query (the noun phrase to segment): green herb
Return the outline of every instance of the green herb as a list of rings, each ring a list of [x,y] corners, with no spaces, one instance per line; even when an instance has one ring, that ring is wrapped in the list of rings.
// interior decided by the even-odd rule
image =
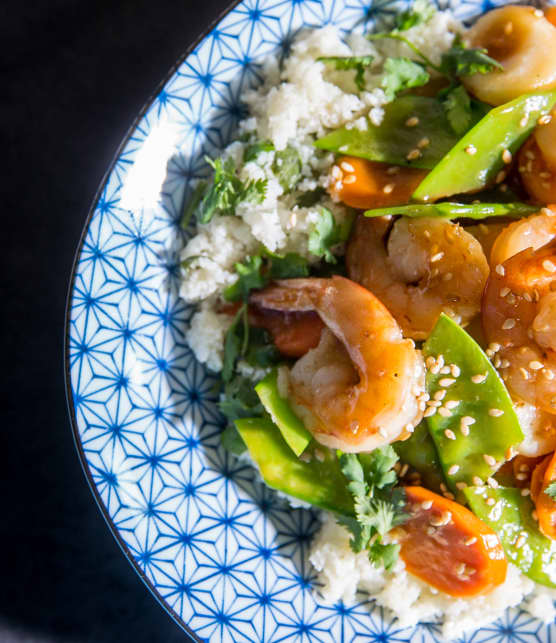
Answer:
[[[554,481],[549,484],[544,491],[544,493],[548,495],[551,499],[556,500],[556,481]]]
[[[287,147],[283,150],[276,152],[273,164],[272,169],[284,191],[286,193],[292,190],[301,178],[301,171],[302,165],[300,157],[297,151],[291,147]]]
[[[227,425],[220,435],[221,444],[225,450],[238,456],[245,452],[247,448],[234,423]]]
[[[223,215],[233,215],[236,207],[241,201],[250,201],[254,203],[259,203],[263,201],[266,193],[267,179],[260,179],[244,182],[238,177],[233,159],[229,158],[223,161],[220,157],[213,161],[207,157],[206,160],[214,170],[212,183],[196,208],[196,215],[199,223],[208,223],[216,213]]]
[[[247,321],[247,305],[243,304],[237,312],[225,336],[224,347],[224,355],[222,373],[222,378],[225,383],[231,381],[236,363],[239,357],[245,353],[248,344],[249,332],[249,327]]]
[[[443,103],[447,118],[452,128],[456,134],[461,135],[469,129],[473,117],[471,107],[471,100],[469,95],[463,85],[458,85],[447,93]]]
[[[252,144],[245,149],[243,159],[244,163],[246,163],[255,160],[260,153],[265,152],[274,151],[275,148],[272,142],[268,141],[259,141]]]
[[[254,367],[267,368],[276,364],[281,358],[279,351],[274,344],[270,334],[264,328],[250,327],[249,332],[249,339],[248,348],[244,357],[246,362]]]
[[[252,380],[241,375],[237,375],[225,384],[223,398],[218,404],[219,409],[229,422],[233,422],[237,419],[249,417],[262,416],[264,411],[257,394],[256,394]]]
[[[498,61],[488,56],[486,49],[480,48],[466,48],[459,37],[450,49],[442,55],[439,70],[442,73],[450,77],[456,77],[472,75],[478,73],[485,74],[497,69],[502,71],[503,67]]]
[[[317,60],[334,66],[336,70],[356,70],[355,81],[356,85],[361,92],[364,88],[365,84],[364,79],[364,75],[365,69],[371,65],[374,59],[374,56],[354,56],[350,57],[319,57]]]
[[[384,65],[384,72],[381,84],[389,101],[393,100],[398,93],[409,88],[423,86],[431,79],[429,74],[421,63],[415,62],[405,57],[388,58]]]
[[[392,468],[399,458],[390,445],[376,449],[367,456],[361,456],[366,466],[364,468],[359,457],[354,454],[342,454],[339,459],[341,471],[348,481],[348,488],[354,499],[355,518],[339,517],[339,522],[351,531],[350,545],[355,554],[367,549],[370,561],[376,566],[382,565],[388,570],[395,564],[399,550],[399,544],[382,544],[382,538],[395,526],[403,523],[407,517],[404,511],[405,495],[402,489],[393,487],[397,481],[396,473]]]
[[[296,202],[299,207],[304,207],[308,208],[313,206],[317,204],[326,193],[326,190],[320,186],[315,189],[311,191],[306,191],[299,195]]]
[[[331,211],[324,207],[320,207],[320,217],[309,234],[308,243],[308,251],[319,257],[323,257],[328,263],[336,263],[336,258],[331,250],[334,246],[347,240],[351,228],[352,218],[350,217],[341,223],[336,221]]]
[[[251,290],[265,287],[272,279],[279,279],[304,277],[309,275],[309,269],[307,260],[296,253],[289,253],[282,255],[264,249],[261,254],[248,257],[244,263],[236,263],[235,268],[238,275],[238,280],[224,290],[223,297],[228,301],[246,300]]]
[[[415,0],[411,8],[396,15],[395,24],[395,29],[398,31],[405,31],[417,25],[428,22],[436,12],[435,6],[426,0]]]
[[[207,185],[206,181],[199,181],[194,189],[190,198],[185,200],[183,212],[181,220],[181,227],[186,230],[192,217],[199,205],[207,188]]]

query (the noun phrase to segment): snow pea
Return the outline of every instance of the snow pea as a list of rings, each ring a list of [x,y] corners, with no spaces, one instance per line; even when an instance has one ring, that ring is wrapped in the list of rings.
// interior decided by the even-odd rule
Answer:
[[[442,314],[422,349],[428,366],[426,378],[427,391],[432,399],[443,395],[441,405],[433,415],[427,418],[428,427],[435,444],[448,486],[454,491],[463,485],[457,483],[476,484],[477,479],[483,481],[489,478],[505,460],[508,449],[523,440],[523,435],[508,392],[503,382],[479,345],[454,321]],[[455,365],[452,373],[434,372],[438,368],[431,361],[439,360],[441,355],[446,366]]]
[[[422,421],[415,429],[410,438],[406,440],[393,443],[392,446],[401,460],[412,467],[421,474],[422,481],[427,488],[437,491],[441,489],[440,485],[445,482],[435,445],[430,434],[425,421]]]
[[[498,534],[508,560],[514,564],[527,576],[536,582],[556,589],[556,542],[545,537],[539,530],[536,522],[532,516],[534,505],[530,498],[521,495],[521,489],[504,487],[493,489],[482,487],[471,487],[464,490],[465,496],[473,512]],[[486,504],[489,497],[495,501],[493,505]]]
[[[353,499],[347,488],[346,480],[341,471],[335,452],[312,443],[306,450],[307,457],[302,460],[295,455],[284,439],[279,429],[271,420],[262,418],[237,419],[235,424],[262,476],[267,485],[282,492],[318,507],[349,516],[354,514]]]
[[[520,218],[528,214],[538,211],[538,206],[532,206],[528,204],[519,202],[507,203],[472,203],[468,204],[452,202],[443,202],[439,203],[418,203],[367,210],[364,214],[367,217],[377,217],[391,215],[402,215],[408,217],[434,217],[452,219],[463,217],[473,219],[483,219],[489,217],[501,216],[515,218]]]
[[[447,119],[443,105],[435,98],[411,95],[406,95],[397,99],[385,107],[384,117],[380,126],[375,126],[367,118],[367,129],[362,129],[341,127],[315,142],[317,148],[382,162],[431,170],[449,150],[457,143],[459,136],[455,134]],[[473,125],[480,119],[484,112],[475,107]],[[416,149],[417,158],[412,159],[412,153]]]
[[[296,456],[300,456],[312,439],[310,432],[306,429],[303,422],[295,413],[287,400],[280,395],[277,384],[278,378],[277,370],[275,368],[255,386],[255,390],[263,406],[279,429],[284,439]]]
[[[493,109],[465,134],[422,181],[412,195],[413,199],[419,201],[433,201],[450,195],[480,190],[489,184],[502,181],[505,175],[503,169],[532,131],[542,115],[548,114],[556,102],[556,91],[546,91],[526,94]]]

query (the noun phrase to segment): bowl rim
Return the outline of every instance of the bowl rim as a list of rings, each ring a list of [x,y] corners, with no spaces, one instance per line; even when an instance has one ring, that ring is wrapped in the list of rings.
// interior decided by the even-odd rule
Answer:
[[[156,98],[183,63],[224,18],[245,0],[230,0],[226,7],[217,14],[191,43],[177,59],[150,94],[132,121],[117,147],[107,168],[104,172],[88,208],[78,243],[73,258],[67,291],[64,318],[63,361],[65,395],[70,424],[70,428],[80,464],[85,478],[99,510],[114,538],[131,566],[160,605],[178,626],[196,643],[203,643],[202,639],[191,629],[169,605],[141,569],[113,521],[92,477],[80,438],[75,411],[75,404],[71,384],[70,361],[70,319],[77,268],[87,233],[98,202],[122,152]]]

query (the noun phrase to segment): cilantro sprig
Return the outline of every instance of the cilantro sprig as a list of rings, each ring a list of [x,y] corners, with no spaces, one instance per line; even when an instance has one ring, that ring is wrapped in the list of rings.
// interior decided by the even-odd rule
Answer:
[[[410,9],[403,11],[396,15],[395,22],[395,29],[398,31],[404,31],[420,24],[428,22],[436,12],[435,6],[427,0],[415,0]]]
[[[308,250],[313,254],[324,259],[327,263],[336,263],[337,260],[332,251],[335,246],[346,241],[349,237],[353,219],[350,215],[343,222],[337,222],[331,211],[324,207],[319,207],[319,213],[320,215],[309,234],[308,243]]]
[[[358,456],[354,454],[341,454],[339,461],[341,470],[348,481],[348,488],[354,499],[355,518],[341,516],[337,520],[351,532],[350,546],[356,554],[366,549],[372,565],[379,566],[383,565],[386,570],[391,569],[397,560],[400,547],[395,543],[383,544],[383,538],[392,528],[405,522],[407,518],[405,511],[405,495],[402,488],[396,488],[397,476],[393,468],[399,457],[390,445],[376,449],[367,456]]]
[[[363,90],[365,85],[364,78],[365,69],[371,65],[375,57],[368,55],[364,56],[360,56],[342,57],[338,56],[328,57],[320,57],[316,60],[329,65],[333,65],[336,70],[355,70],[355,81],[357,88],[361,91]]]
[[[553,481],[548,485],[544,491],[544,493],[548,495],[551,499],[556,500],[556,481]]]

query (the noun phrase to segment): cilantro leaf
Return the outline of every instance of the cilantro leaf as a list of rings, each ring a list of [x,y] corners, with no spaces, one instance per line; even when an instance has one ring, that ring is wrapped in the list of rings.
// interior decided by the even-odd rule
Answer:
[[[186,229],[192,217],[199,205],[207,188],[207,184],[206,181],[199,181],[193,191],[189,199],[185,200],[181,223],[181,228]]]
[[[324,207],[320,207],[320,217],[313,227],[309,234],[308,243],[308,251],[319,257],[323,257],[328,263],[336,263],[336,258],[331,250],[332,247],[342,242],[346,241],[349,236],[352,221],[351,217],[342,223],[336,221],[331,211]]]
[[[226,333],[224,343],[224,355],[222,373],[222,378],[225,383],[231,381],[235,366],[238,359],[247,349],[249,329],[247,322],[247,307],[244,303],[237,312],[231,324]]]
[[[290,192],[301,179],[302,162],[298,152],[291,147],[287,147],[283,150],[276,152],[272,167],[273,171],[277,178],[285,193]]]
[[[200,201],[196,209],[197,220],[201,223],[208,223],[216,213],[223,215],[232,215],[240,201],[250,201],[258,204],[265,199],[267,184],[267,179],[250,180],[245,183],[238,177],[233,159],[229,158],[224,161],[220,158],[213,160],[206,158],[207,163],[213,168],[214,172],[212,183]]]
[[[435,6],[427,0],[415,0],[411,8],[396,15],[395,24],[395,29],[398,31],[404,31],[420,24],[428,22],[436,12]]]
[[[280,359],[280,354],[273,341],[270,334],[265,329],[256,327],[251,327],[249,331],[249,343],[247,351],[245,355],[245,360],[251,365],[257,367],[266,368],[275,365]]]
[[[478,73],[485,74],[497,69],[501,70],[503,67],[498,61],[488,56],[487,50],[482,48],[466,48],[459,38],[450,49],[442,55],[439,70],[443,73],[451,77],[455,77],[471,75]]]
[[[326,193],[326,190],[320,186],[315,189],[311,191],[307,191],[300,194],[296,202],[299,207],[311,207],[317,204],[320,200]]]
[[[471,100],[469,95],[463,85],[458,85],[447,93],[443,103],[447,118],[453,130],[456,134],[461,135],[468,130],[472,120]]]
[[[223,291],[223,297],[228,301],[237,301],[241,299],[246,299],[251,290],[264,287],[267,282],[262,273],[262,269],[263,261],[261,255],[256,255],[247,258],[244,263],[235,263],[235,269],[239,279]]]
[[[544,493],[554,500],[556,500],[556,481],[554,481],[549,484],[544,491]]]
[[[296,253],[288,253],[284,256],[267,251],[267,255],[270,259],[270,265],[269,274],[272,279],[281,279],[305,277],[309,275],[309,267],[307,259]]]
[[[247,450],[247,447],[244,442],[235,425],[236,424],[231,423],[221,432],[220,438],[223,448],[229,452],[239,456]]]
[[[243,161],[245,163],[255,160],[259,154],[263,152],[274,151],[275,148],[272,142],[268,141],[258,141],[253,143],[246,148],[244,152]]]
[[[407,517],[404,510],[405,502],[405,495],[402,489],[394,487],[398,479],[393,468],[398,458],[391,445],[374,450],[369,455],[342,454],[339,459],[340,469],[348,481],[348,488],[354,499],[355,518],[345,517],[339,519],[340,524],[344,525],[351,533],[350,546],[355,553],[368,549],[369,560],[375,565],[382,565],[389,570],[395,563],[399,549],[398,545],[384,545],[381,539],[395,526],[403,523]]]
[[[429,81],[430,77],[423,64],[411,60],[405,57],[399,57],[397,58],[388,58],[385,63],[383,76],[381,84],[389,101],[393,100],[398,93],[409,88],[423,86]]]
[[[374,59],[373,56],[368,55],[366,56],[339,57],[319,57],[317,60],[334,66],[336,70],[356,70],[355,81],[356,85],[360,92],[365,88],[364,75],[365,69],[371,65]]]
[[[225,384],[223,398],[218,404],[220,412],[231,422],[237,419],[258,416],[262,415],[264,411],[259,399],[253,387],[253,383],[250,379],[240,375],[238,375]]]

